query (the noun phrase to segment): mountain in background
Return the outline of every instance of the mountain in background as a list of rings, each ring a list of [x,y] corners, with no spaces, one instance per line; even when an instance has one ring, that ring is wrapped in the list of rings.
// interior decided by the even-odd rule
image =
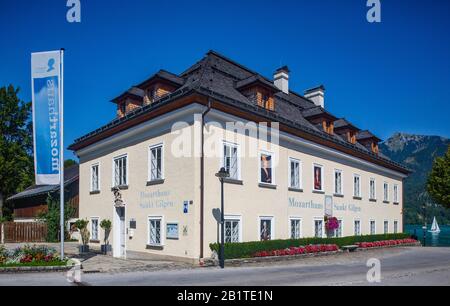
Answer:
[[[426,211],[427,219],[427,223],[430,224],[434,215],[438,219],[438,223],[450,225],[450,209],[446,209],[439,205],[435,204],[427,197],[426,188],[426,183],[429,172],[430,172],[435,158],[443,156],[450,144],[450,139],[437,136],[428,136],[414,135],[402,133],[397,133],[379,145],[382,153],[394,161],[401,163],[414,172],[405,180],[404,187],[404,204],[405,224],[423,224],[423,210],[422,208],[423,202],[428,202]]]

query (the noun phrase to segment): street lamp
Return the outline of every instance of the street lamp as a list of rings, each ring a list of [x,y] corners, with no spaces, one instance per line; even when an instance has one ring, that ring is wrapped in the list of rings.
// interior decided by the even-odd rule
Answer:
[[[219,172],[214,175],[218,177],[221,183],[221,217],[220,221],[221,225],[221,239],[219,255],[219,260],[220,266],[223,270],[225,264],[224,245],[225,236],[224,231],[224,200],[224,179],[229,177],[229,174],[223,166],[219,171]]]

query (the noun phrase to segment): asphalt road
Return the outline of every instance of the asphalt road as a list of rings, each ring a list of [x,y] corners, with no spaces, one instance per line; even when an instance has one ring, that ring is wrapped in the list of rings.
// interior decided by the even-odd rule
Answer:
[[[261,266],[261,264],[243,267],[231,267],[221,270],[215,267],[184,270],[178,270],[147,272],[132,272],[116,274],[101,273],[93,274],[82,274],[82,285],[114,286],[118,285],[173,286],[195,286],[199,285],[216,286],[241,286],[316,285],[353,285],[360,286],[373,285],[377,286],[400,285],[450,285],[450,248],[432,248],[407,247],[378,250],[318,258],[306,258],[293,261],[268,264]],[[29,286],[34,285],[71,285],[63,273],[29,273],[25,274],[0,274],[0,286],[11,285]],[[368,282],[367,275],[369,268],[366,261],[371,258],[377,258],[380,262],[380,282]]]

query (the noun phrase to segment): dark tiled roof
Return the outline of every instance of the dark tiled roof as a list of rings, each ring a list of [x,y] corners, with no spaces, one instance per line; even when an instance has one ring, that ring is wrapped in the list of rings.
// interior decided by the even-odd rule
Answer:
[[[361,131],[356,135],[357,140],[360,140],[373,139],[377,141],[379,141],[381,140],[369,131],[367,130],[363,130],[365,131]]]
[[[303,111],[302,112],[303,117],[308,118],[314,117],[316,116],[323,115],[334,119],[338,119],[336,117],[321,107],[320,106],[316,106],[305,110]]]
[[[240,89],[256,83],[258,83],[265,87],[270,89],[276,92],[281,91],[271,82],[270,82],[261,76],[259,75],[254,75],[248,78],[237,82],[236,85],[236,89]]]
[[[158,78],[163,79],[169,81],[174,84],[180,86],[184,84],[184,79],[180,77],[175,74],[162,69],[145,81],[135,86],[140,88],[149,82],[153,80]]]
[[[336,120],[334,123],[334,129],[336,130],[342,128],[346,128],[346,127],[359,131],[360,129],[355,126],[344,118],[343,118]]]
[[[264,117],[272,121],[283,123],[300,130],[339,144],[370,156],[375,159],[379,159],[405,169],[402,165],[395,163],[384,157],[373,154],[365,147],[359,144],[351,144],[337,135],[330,135],[317,128],[306,119],[319,114],[324,114],[335,120],[339,119],[319,106],[315,105],[312,101],[293,91],[288,94],[279,91],[274,94],[275,102],[275,111],[270,111],[260,108],[240,92],[238,88],[257,80],[273,87],[271,80],[214,51],[209,51],[203,58],[178,76],[172,75],[172,79],[177,81],[180,86],[172,93],[150,104],[136,109],[128,113],[124,117],[115,119],[108,124],[76,140],[68,149],[72,148],[77,144],[122,124],[145,113],[151,112],[160,107],[189,94],[196,92],[210,97]]]
[[[28,198],[41,195],[55,192],[59,191],[60,185],[32,185],[23,191],[7,199],[9,201],[13,201],[25,198]],[[79,176],[79,164],[70,167],[64,170],[64,178],[65,180],[64,185],[66,186],[77,180]]]

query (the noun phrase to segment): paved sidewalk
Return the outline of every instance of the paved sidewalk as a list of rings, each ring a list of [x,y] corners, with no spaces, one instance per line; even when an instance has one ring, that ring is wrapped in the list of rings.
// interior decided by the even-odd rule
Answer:
[[[99,250],[95,250],[92,252],[82,256],[79,255],[78,246],[78,242],[66,242],[64,247],[66,256],[80,260],[82,267],[84,273],[119,273],[145,271],[171,270],[182,269],[191,269],[195,267],[190,264],[181,262],[143,259],[120,259],[100,254]],[[14,249],[21,246],[28,245],[45,245],[54,248],[58,253],[60,250],[60,243],[9,243],[5,245],[7,249]]]

